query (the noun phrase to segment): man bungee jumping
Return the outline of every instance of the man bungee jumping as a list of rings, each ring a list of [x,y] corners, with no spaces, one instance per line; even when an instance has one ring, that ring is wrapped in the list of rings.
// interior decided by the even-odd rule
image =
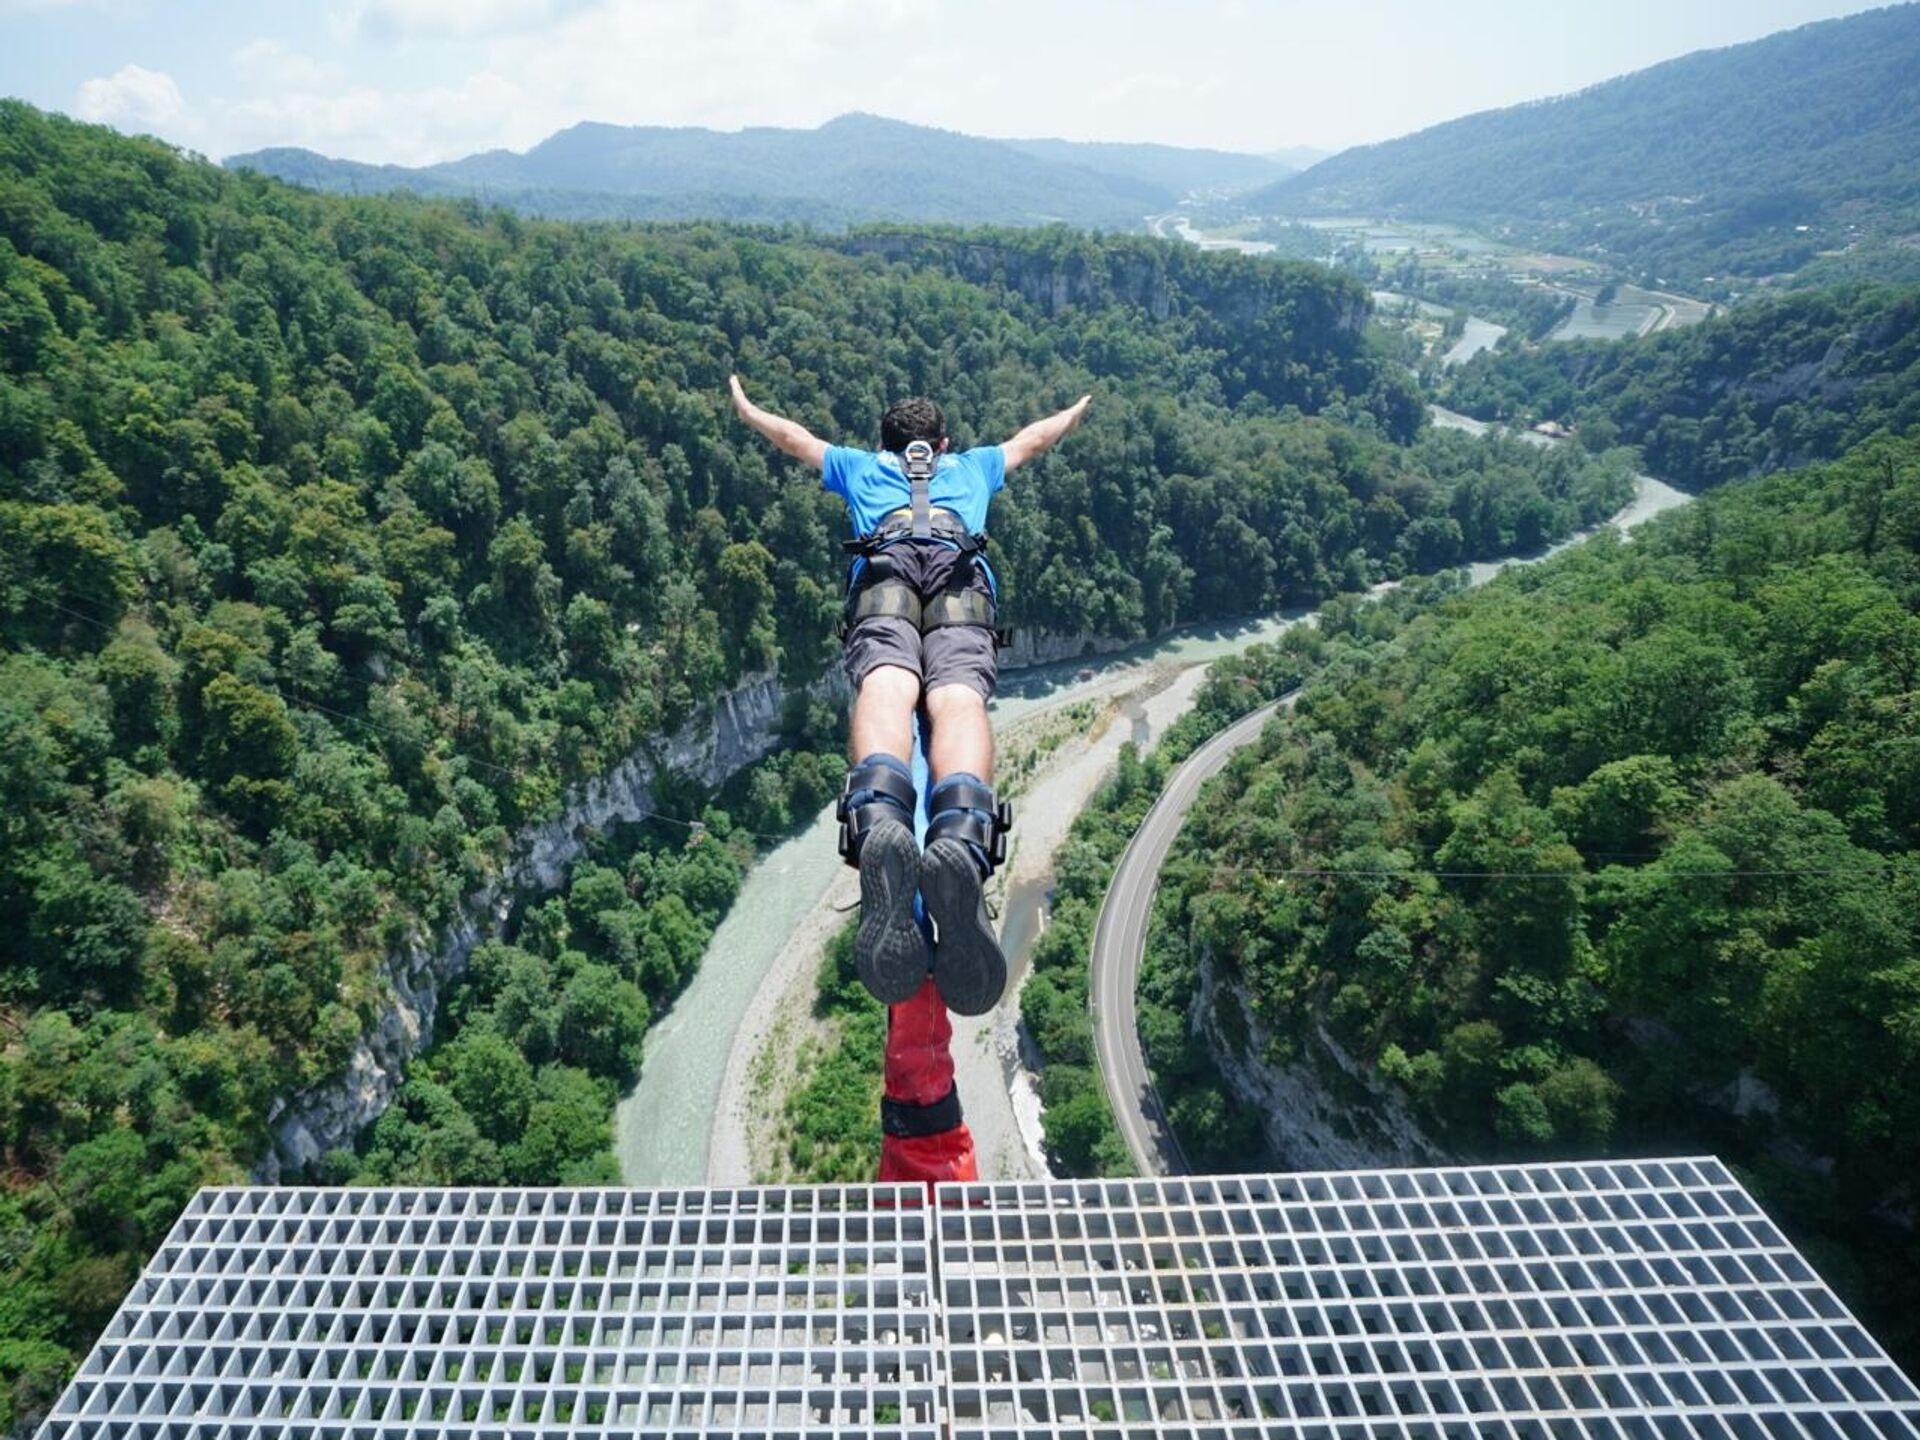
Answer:
[[[847,781],[839,804],[841,855],[860,872],[862,907],[854,954],[861,981],[889,1010],[881,1179],[972,1179],[973,1156],[953,1089],[948,1010],[971,1017],[991,1010],[1006,986],[1007,964],[984,904],[984,883],[1004,857],[1011,811],[992,790],[993,741],[986,708],[997,681],[996,580],[984,554],[988,504],[1013,470],[1046,452],[1080,424],[1091,397],[1023,428],[1007,442],[952,454],[940,406],[923,397],[898,401],[883,413],[879,452],[829,445],[799,424],[753,405],[737,377],[730,377],[731,400],[741,419],[786,455],[822,471],[824,488],[847,501],[853,530],[843,637],[845,671],[854,691]],[[929,783],[924,852],[914,836],[918,795],[911,766],[915,715],[924,716]],[[933,937],[915,907],[918,896]]]

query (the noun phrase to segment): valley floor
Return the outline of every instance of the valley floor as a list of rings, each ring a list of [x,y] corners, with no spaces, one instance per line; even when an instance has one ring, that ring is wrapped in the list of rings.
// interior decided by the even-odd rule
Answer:
[[[1205,672],[1205,664],[1157,661],[1128,665],[1009,725],[997,736],[1005,763],[1029,755],[1031,767],[1012,791],[1018,815],[1009,858],[989,890],[1013,964],[1008,991],[994,1011],[974,1019],[956,1018],[953,1047],[957,1083],[984,1179],[1015,1179],[1047,1175],[1040,1133],[1040,1108],[1034,1080],[1021,1055],[1018,997],[1027,972],[1026,953],[1045,921],[1045,896],[1058,852],[1070,826],[1116,763],[1123,744],[1131,740],[1146,748],[1191,706]],[[830,1028],[813,1015],[826,942],[851,919],[858,897],[857,877],[843,866],[799,924],[756,992],[730,1053],[708,1157],[708,1184],[738,1184],[782,1174],[781,1116],[787,1097],[798,1084],[808,1047],[831,1041]],[[1074,723],[1062,738],[1062,723],[1084,714],[1089,702],[1095,707],[1091,724]]]

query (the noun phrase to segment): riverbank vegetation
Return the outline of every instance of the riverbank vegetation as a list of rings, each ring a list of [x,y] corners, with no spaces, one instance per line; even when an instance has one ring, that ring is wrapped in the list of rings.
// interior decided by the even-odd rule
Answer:
[[[1234,760],[1190,821],[1167,873],[1156,989],[1184,1032],[1203,960],[1233,997],[1209,1020],[1218,1035],[1265,1035],[1264,1064],[1308,1061],[1326,1035],[1392,1085],[1429,1131],[1462,1158],[1711,1151],[1732,1159],[1886,1340],[1912,1354],[1920,1253],[1906,1212],[1920,1164],[1920,607],[1920,442],[1880,436],[1828,465],[1733,485],[1637,531],[1631,543],[1604,537],[1412,618],[1389,637],[1327,624],[1326,652],[1294,711]]]
[[[1637,445],[1649,471],[1682,488],[1699,489],[1760,472],[1833,459],[1882,428],[1901,434],[1920,428],[1920,288],[1853,286],[1751,302],[1696,325],[1623,342],[1577,341],[1482,354],[1451,371],[1440,395],[1442,402],[1477,418],[1525,426],[1544,419],[1571,425],[1590,448]]]
[[[881,1145],[880,1114],[888,1012],[861,983],[852,957],[857,923],[848,923],[830,939],[820,969],[812,1011],[815,1032],[800,1042],[790,1072],[779,1080],[783,1094],[774,1133],[765,1139],[771,1166],[754,1178],[761,1183],[802,1183],[869,1182],[878,1172]]]
[[[1113,1117],[1097,1066],[1089,1004],[1089,963],[1099,912],[1120,857],[1174,769],[1205,741],[1244,715],[1294,689],[1323,661],[1328,649],[1319,626],[1295,626],[1273,643],[1256,645],[1212,664],[1191,708],[1144,757],[1128,743],[1113,777],[1099,789],[1072,827],[1056,867],[1048,925],[1033,948],[1032,971],[1021,993],[1021,1020],[1044,1065],[1040,1080],[1046,1150],[1054,1173],[1077,1176],[1131,1174],[1132,1162]],[[1235,1138],[1249,1117],[1237,1117],[1231,1128],[1202,1045],[1188,1035],[1183,999],[1176,1005],[1156,979],[1150,955],[1136,999],[1144,1048],[1178,1131],[1200,1161],[1248,1154]],[[1344,596],[1326,608],[1341,628],[1394,626],[1391,616],[1419,608],[1457,588],[1458,576],[1444,575],[1410,584],[1372,603]]]

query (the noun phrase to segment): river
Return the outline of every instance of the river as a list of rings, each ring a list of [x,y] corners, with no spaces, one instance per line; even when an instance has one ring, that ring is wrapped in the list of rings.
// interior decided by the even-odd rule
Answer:
[[[750,868],[732,908],[717,928],[695,977],[665,1017],[648,1033],[641,1077],[615,1111],[615,1144],[624,1181],[633,1185],[698,1185],[706,1182],[710,1135],[734,1036],[789,933],[822,898],[840,867],[830,807],[802,832],[774,848]],[[1119,667],[1169,661],[1184,667],[1205,664],[1281,634],[1309,611],[1295,610],[1253,620],[1198,625],[1114,654],[1010,672],[992,708],[996,728],[1085,695]],[[1016,971],[1044,923],[1045,887],[1027,885],[1009,895],[1003,930]],[[1691,498],[1658,480],[1641,476],[1634,501],[1610,522],[1626,529]],[[1483,434],[1482,422],[1434,407],[1434,424]],[[1483,583],[1510,561],[1469,566],[1474,584]],[[1144,717],[1127,714],[1134,738],[1143,738]],[[1585,537],[1585,531],[1545,552],[1553,554]],[[1533,443],[1552,444],[1546,437],[1527,435]]]
[[[710,1133],[735,1032],[788,935],[820,899],[839,872],[835,823],[829,806],[802,832],[776,846],[751,867],[730,910],[717,928],[694,978],[669,1011],[648,1033],[639,1082],[615,1109],[615,1146],[625,1183],[640,1185],[696,1185],[706,1183]],[[1205,664],[1262,640],[1274,639],[1306,611],[1296,611],[1249,621],[1199,625],[1113,654],[1008,672],[991,710],[996,730],[1044,709],[1082,699],[1118,668],[1168,660],[1183,667]],[[1044,888],[1022,887],[1009,895],[1005,925],[1010,958],[1018,961],[1038,933]]]
[[[1211,236],[1194,228],[1188,216],[1176,213],[1147,217],[1150,234],[1166,239],[1169,233],[1204,250],[1235,252],[1250,255],[1268,255],[1277,248],[1269,242]],[[1442,367],[1455,366],[1496,345],[1507,332],[1506,327],[1481,317],[1469,315],[1462,333],[1441,358]],[[1376,290],[1371,293],[1377,310],[1385,310],[1401,305],[1412,305],[1429,318],[1447,319],[1454,313],[1451,307],[1383,290]]]

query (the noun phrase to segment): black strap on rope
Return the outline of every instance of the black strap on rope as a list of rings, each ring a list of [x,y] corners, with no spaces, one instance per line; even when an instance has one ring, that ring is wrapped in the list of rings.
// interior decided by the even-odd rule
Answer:
[[[907,445],[903,454],[904,471],[911,487],[912,537],[916,539],[930,539],[933,534],[931,518],[930,483],[935,467],[935,455],[932,445],[924,440],[915,440]]]
[[[943,1098],[926,1105],[918,1105],[882,1096],[882,1133],[894,1138],[919,1138],[946,1133],[958,1127],[964,1118],[956,1088],[949,1090]]]

